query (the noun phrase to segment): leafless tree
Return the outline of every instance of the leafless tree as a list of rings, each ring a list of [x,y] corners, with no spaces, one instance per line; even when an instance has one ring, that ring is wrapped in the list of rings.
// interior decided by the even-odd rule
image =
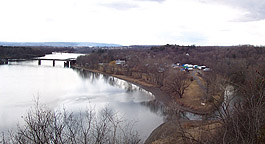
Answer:
[[[223,97],[223,94],[227,85],[227,82],[224,77],[220,75],[213,71],[209,72],[204,73],[203,78],[205,81],[205,97],[207,101],[212,102],[214,101],[214,96],[219,96],[220,98]]]
[[[196,138],[192,137],[194,143],[202,143],[217,144],[221,143],[226,144],[234,143],[251,144],[260,144],[264,143],[265,137],[265,72],[263,68],[259,69],[249,69],[248,73],[246,73],[248,76],[244,83],[235,83],[229,87],[233,89],[226,89],[226,93],[226,97],[224,102],[220,107],[218,104],[217,116],[217,120],[220,124],[214,132],[201,133],[201,136]],[[188,138],[191,133],[187,133],[185,129],[181,132],[184,137]],[[230,96],[227,95],[230,92]]]
[[[70,113],[65,110],[62,112],[57,111],[53,111],[37,103],[34,108],[30,110],[24,118],[25,124],[18,126],[17,130],[10,133],[9,139],[5,139],[5,136],[2,136],[2,143],[13,143],[42,144],[46,143],[61,144],[67,143],[78,144],[102,144],[104,143],[119,144],[123,143],[128,144],[135,144],[140,143],[139,134],[133,130],[134,125],[122,119],[119,115],[108,108],[105,108],[97,114],[93,109],[89,109],[83,113],[76,114],[74,113]]]
[[[181,99],[183,96],[185,91],[189,86],[191,82],[190,81],[188,78],[188,75],[184,72],[178,70],[170,69],[168,72],[167,77],[164,82],[164,89],[170,93],[174,96],[176,95],[180,97]]]

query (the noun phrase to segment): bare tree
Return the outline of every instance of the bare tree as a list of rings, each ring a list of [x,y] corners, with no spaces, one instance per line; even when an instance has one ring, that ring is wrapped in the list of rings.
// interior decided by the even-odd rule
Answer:
[[[67,143],[78,144],[101,144],[105,143],[118,144],[122,143],[129,144],[135,144],[140,143],[139,134],[133,130],[133,124],[126,121],[122,119],[119,115],[108,108],[104,108],[101,112],[97,113],[93,110],[89,109],[83,113],[80,112],[79,114],[70,113],[65,110],[62,112],[54,111],[50,110],[44,106],[42,106],[37,103],[34,109],[31,109],[27,114],[24,119],[26,125],[18,126],[17,130],[11,133],[7,140],[3,135],[1,141],[4,143],[13,143],[42,144],[46,143],[61,144]]]
[[[168,92],[172,94],[173,96],[178,95],[181,99],[183,96],[185,91],[189,86],[191,82],[190,81],[187,76],[186,72],[183,72],[178,70],[170,69],[168,72],[166,80],[164,82],[164,89]]]
[[[235,83],[229,87],[233,87],[233,89],[227,90],[231,95],[227,97],[224,102],[217,111],[217,120],[218,126],[214,132],[200,133],[200,136],[196,138],[192,137],[187,137],[193,133],[193,132],[188,133],[184,128],[181,132],[183,136],[181,136],[193,140],[194,143],[202,143],[217,144],[221,143],[226,144],[234,143],[251,144],[260,144],[264,143],[265,137],[265,103],[265,73],[263,68],[261,69],[255,69],[253,70],[249,69],[247,74],[249,78],[243,83]],[[208,123],[205,120],[204,123]]]
[[[214,102],[214,96],[219,96],[220,98],[223,97],[223,94],[227,85],[227,83],[224,77],[220,75],[213,71],[205,73],[204,73],[203,77],[205,81],[205,96],[206,100],[210,102]]]

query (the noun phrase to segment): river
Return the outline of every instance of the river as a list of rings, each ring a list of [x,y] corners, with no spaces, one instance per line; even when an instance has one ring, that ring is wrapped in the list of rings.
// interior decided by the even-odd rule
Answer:
[[[166,110],[160,103],[156,101],[155,96],[149,92],[131,83],[114,77],[72,68],[66,68],[63,61],[56,61],[53,68],[53,61],[41,61],[41,66],[36,59],[31,61],[11,62],[7,65],[0,65],[0,132],[7,132],[8,130],[15,129],[17,124],[23,124],[23,119],[22,117],[26,115],[27,111],[34,106],[34,100],[39,99],[40,103],[45,105],[51,109],[56,110],[61,110],[65,109],[71,112],[78,113],[87,110],[87,108],[92,107],[97,112],[106,107],[107,107],[118,113],[126,120],[135,122],[134,128],[139,134],[143,143],[150,133],[167,119]],[[60,59],[75,58],[81,55],[79,54],[61,53],[53,53],[40,58],[47,59]],[[182,112],[178,115],[179,119],[198,120],[202,120],[203,116],[187,112]]]
[[[73,112],[79,112],[91,106],[97,111],[107,106],[125,117],[127,120],[136,122],[135,129],[139,133],[143,142],[154,129],[164,122],[164,117],[159,105],[155,100],[155,96],[135,85],[119,79],[95,73],[69,68],[63,68],[63,62],[56,61],[54,68],[52,61],[42,61],[40,66],[37,61],[35,61],[11,62],[7,65],[0,65],[0,131],[5,131],[16,128],[16,124],[23,123],[23,117],[30,108],[34,106],[34,99],[40,98],[40,102],[55,110],[64,108]],[[41,58],[54,59],[76,58],[80,54],[58,53],[54,53]]]

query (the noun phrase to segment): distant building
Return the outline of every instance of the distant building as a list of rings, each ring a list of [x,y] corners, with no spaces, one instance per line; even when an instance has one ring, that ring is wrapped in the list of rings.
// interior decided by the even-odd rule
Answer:
[[[211,71],[211,69],[205,66],[194,65],[190,64],[183,64],[181,65],[183,69],[187,71],[191,71],[195,69],[197,69],[205,71]]]
[[[192,71],[194,69],[192,67],[188,67],[187,69],[188,71]]]
[[[211,71],[211,69],[210,68],[207,68],[203,69],[203,71]]]
[[[184,64],[183,67],[186,71],[192,71],[193,69],[193,65],[191,64]]]
[[[198,68],[198,65],[193,65],[193,68],[196,69]]]
[[[98,65],[103,66],[105,64],[103,63],[98,63]]]
[[[202,70],[206,68],[206,66],[198,66],[198,69]]]
[[[189,64],[184,64],[183,67],[185,69],[189,68],[193,68],[193,65]]]
[[[116,65],[124,65],[126,63],[125,60],[119,60],[121,59],[115,61]]]

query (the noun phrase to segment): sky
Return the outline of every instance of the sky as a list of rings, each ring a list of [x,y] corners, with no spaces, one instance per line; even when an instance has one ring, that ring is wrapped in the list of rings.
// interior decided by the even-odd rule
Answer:
[[[191,45],[237,45],[242,44],[261,45],[265,45],[265,0],[0,0],[0,41],[5,42],[89,42],[112,43],[126,45],[159,45],[168,44]]]

